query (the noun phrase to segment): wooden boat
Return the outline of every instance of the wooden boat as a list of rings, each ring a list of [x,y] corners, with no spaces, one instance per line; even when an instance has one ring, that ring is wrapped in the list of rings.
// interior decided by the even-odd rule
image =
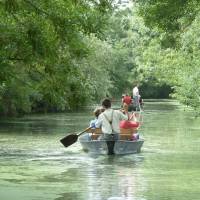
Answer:
[[[121,155],[128,154],[139,153],[144,142],[144,140],[143,139],[131,140],[131,136],[134,134],[132,133],[138,131],[135,129],[121,129],[120,138],[120,140],[116,141],[107,141],[99,139],[100,135],[102,134],[100,129],[90,129],[89,132],[91,133],[87,133],[79,138],[79,142],[80,142],[84,151],[96,154],[108,154],[108,155],[112,154]]]

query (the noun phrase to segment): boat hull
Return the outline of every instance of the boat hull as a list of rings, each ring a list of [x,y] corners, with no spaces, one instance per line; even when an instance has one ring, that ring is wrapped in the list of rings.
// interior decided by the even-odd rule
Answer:
[[[84,137],[79,139],[80,142],[84,151],[89,152],[95,154],[101,154],[106,155],[110,154],[123,155],[128,154],[139,153],[144,142],[144,140],[142,139],[137,140],[133,141],[125,140],[112,141],[98,140],[90,140]]]

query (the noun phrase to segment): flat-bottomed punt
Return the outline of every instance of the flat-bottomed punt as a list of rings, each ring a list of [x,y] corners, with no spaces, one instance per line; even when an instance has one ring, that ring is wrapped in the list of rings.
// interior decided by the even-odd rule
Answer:
[[[89,152],[94,154],[111,155],[111,154],[120,155],[130,154],[139,153],[144,142],[144,139],[130,140],[130,134],[122,132],[125,134],[120,134],[120,140],[116,141],[111,141],[99,140],[98,138],[101,133],[95,133],[93,132],[94,135],[89,136],[89,133],[88,133],[84,135],[79,138],[79,142],[81,143],[82,147],[85,152]]]
[[[107,141],[109,142],[102,140],[89,140],[83,139],[82,136],[79,140],[81,144],[84,151],[96,154],[111,155],[109,154],[123,155],[128,154],[139,153],[144,142],[143,138],[135,141],[121,140],[115,141]]]

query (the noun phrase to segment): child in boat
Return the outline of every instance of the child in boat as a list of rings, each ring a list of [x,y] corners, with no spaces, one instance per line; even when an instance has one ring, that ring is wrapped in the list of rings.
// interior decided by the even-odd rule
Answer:
[[[90,123],[89,127],[91,128],[95,128],[94,129],[96,128],[95,125],[95,124],[97,120],[99,115],[103,112],[104,112],[105,109],[101,108],[103,107],[99,107],[95,109],[93,113],[94,113],[95,119],[91,120]]]
[[[97,128],[95,124],[97,121],[100,114],[106,110],[102,107],[99,107],[95,109],[93,113],[94,113],[95,119],[91,120],[90,123],[89,127],[91,128],[91,133],[89,133],[89,140],[93,139],[97,139],[99,136],[98,131],[100,130],[98,129]]]
[[[80,137],[83,139],[89,140],[94,139],[93,136],[94,136],[94,132],[96,128],[95,124],[97,120],[99,115],[103,112],[105,111],[103,110],[106,110],[101,107],[97,107],[93,112],[93,113],[95,117],[95,119],[91,120],[89,124],[90,130],[87,134],[85,134],[82,136]]]

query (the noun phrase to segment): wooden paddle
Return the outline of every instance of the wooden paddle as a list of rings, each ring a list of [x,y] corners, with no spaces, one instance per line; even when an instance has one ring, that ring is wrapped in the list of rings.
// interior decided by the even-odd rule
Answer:
[[[66,147],[67,147],[71,145],[77,141],[78,137],[90,129],[90,127],[87,128],[83,131],[77,134],[71,134],[66,136],[59,141]]]

